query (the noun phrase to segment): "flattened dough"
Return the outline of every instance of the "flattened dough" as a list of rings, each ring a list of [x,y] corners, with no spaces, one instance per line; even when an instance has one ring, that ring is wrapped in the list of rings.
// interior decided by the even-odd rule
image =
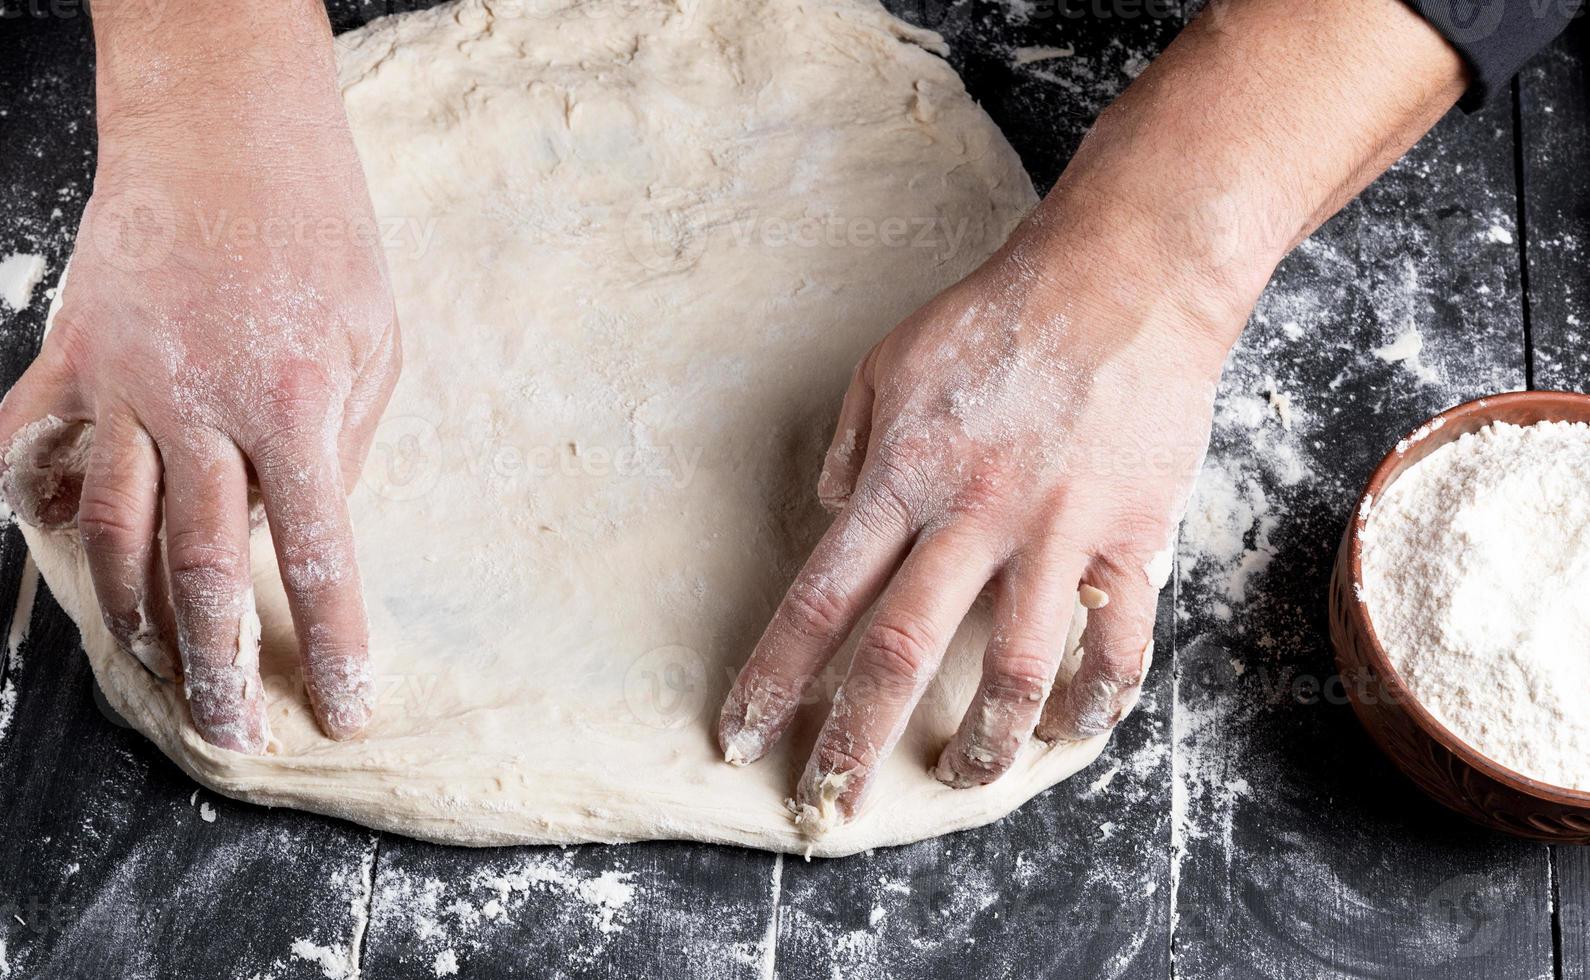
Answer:
[[[814,842],[798,834],[784,805],[826,709],[814,701],[771,756],[743,770],[722,762],[711,729],[723,693],[827,519],[816,500],[815,479],[852,366],[896,321],[993,252],[1036,199],[1017,157],[940,56],[937,37],[894,20],[870,0],[464,1],[379,21],[338,41],[342,86],[388,247],[406,350],[406,369],[353,502],[381,704],[367,740],[339,745],[318,733],[296,673],[292,629],[268,539],[257,533],[253,555],[273,743],[268,756],[246,757],[204,744],[191,729],[177,686],[159,682],[113,644],[100,621],[75,531],[27,534],[46,581],[80,625],[95,674],[116,709],[206,787],[232,797],[317,811],[417,837],[473,845],[684,838],[835,856],[993,821],[1096,758],[1105,740],[1026,748],[1011,773],[989,788],[948,790],[927,772],[971,697],[987,628],[983,610],[973,611],[859,819]]]

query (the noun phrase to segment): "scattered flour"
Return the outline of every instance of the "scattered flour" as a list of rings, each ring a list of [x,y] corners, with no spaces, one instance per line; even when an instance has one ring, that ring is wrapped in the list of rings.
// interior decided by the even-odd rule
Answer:
[[[24,310],[30,305],[34,289],[43,278],[46,271],[46,263],[43,256],[31,254],[13,253],[0,260],[0,302],[14,311]]]
[[[569,944],[562,952],[571,962],[590,964],[598,960],[609,938],[623,932],[639,889],[631,872],[611,869],[597,873],[581,869],[572,851],[534,850],[514,859],[478,868],[464,878],[425,877],[394,868],[384,870],[373,902],[372,919],[382,933],[408,936],[417,950],[425,952],[437,977],[447,965],[459,970],[472,952],[492,948],[501,930],[511,928],[515,913],[529,903],[539,905],[542,914],[556,908],[561,934],[567,935]]]
[[[1406,472],[1374,504],[1363,532],[1363,599],[1385,651],[1416,697],[1453,733],[1499,763],[1548,783],[1590,790],[1590,720],[1583,708],[1590,700],[1590,494],[1590,425],[1545,421],[1525,428],[1499,422],[1441,447]]]
[[[1067,47],[1042,46],[1015,47],[1012,54],[1012,65],[1019,66],[1060,58],[1069,57],[1074,54],[1074,49]]]
[[[1422,380],[1433,382],[1437,379],[1435,372],[1420,359],[1424,344],[1423,335],[1416,329],[1409,328],[1401,333],[1391,342],[1373,350],[1374,356],[1388,363],[1403,365]]]
[[[0,740],[5,737],[13,720],[18,700],[18,690],[16,678],[22,667],[22,647],[27,637],[39,580],[38,570],[31,557],[27,557],[25,563],[6,643],[4,660],[0,662],[0,676],[4,676],[0,688]]]
[[[324,977],[330,980],[350,980],[358,975],[357,963],[350,957],[347,948],[340,945],[323,946],[306,939],[298,939],[292,944],[291,953],[295,959],[306,961],[319,967]]]

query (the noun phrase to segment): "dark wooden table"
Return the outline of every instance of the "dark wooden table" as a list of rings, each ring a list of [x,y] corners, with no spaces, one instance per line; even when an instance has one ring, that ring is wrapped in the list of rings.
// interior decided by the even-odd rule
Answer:
[[[0,536],[0,637],[10,630],[0,704],[0,978],[256,978],[543,977],[1590,977],[1590,851],[1522,843],[1472,828],[1425,801],[1372,749],[1341,697],[1325,636],[1325,585],[1337,537],[1359,485],[1383,450],[1424,416],[1468,397],[1514,387],[1585,388],[1589,382],[1590,115],[1586,105],[1586,32],[1578,28],[1524,71],[1511,93],[1475,116],[1455,115],[1282,265],[1227,370],[1205,484],[1178,553],[1179,574],[1161,602],[1156,663],[1144,703],[1097,765],[991,827],[839,861],[802,862],[749,851],[684,844],[474,851],[433,846],[310,815],[244,805],[201,792],[144,740],[106,715],[70,623],[29,571],[14,527]],[[1009,135],[1042,189],[1051,184],[1093,117],[1183,25],[1180,5],[898,0],[899,14],[945,33],[969,87]],[[94,144],[89,26],[76,0],[6,0],[0,26],[0,253],[40,253],[58,275],[91,184]],[[36,350],[45,302],[0,312],[0,377],[9,386]],[[339,30],[403,5],[333,2]],[[1371,354],[1416,329],[1424,342],[1415,360]],[[1068,46],[1072,55],[1016,66],[1014,46]],[[1292,426],[1266,409],[1272,391],[1291,397]],[[1243,534],[1243,555],[1217,547],[1220,528]]]

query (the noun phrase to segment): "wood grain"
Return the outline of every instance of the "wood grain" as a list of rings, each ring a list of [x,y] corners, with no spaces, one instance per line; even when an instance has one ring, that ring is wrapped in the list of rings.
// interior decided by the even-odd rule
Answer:
[[[1536,388],[1590,391],[1590,180],[1585,179],[1590,162],[1590,30],[1581,18],[1568,33],[1524,70],[1516,83],[1524,235],[1521,242],[1528,282],[1526,310],[1530,323],[1532,383]],[[1567,980],[1590,979],[1590,847],[1554,847],[1556,936],[1559,976]]]

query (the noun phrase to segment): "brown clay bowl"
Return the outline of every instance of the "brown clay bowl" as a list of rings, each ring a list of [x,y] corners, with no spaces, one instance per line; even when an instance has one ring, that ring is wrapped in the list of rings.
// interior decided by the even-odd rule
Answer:
[[[1398,476],[1437,448],[1495,421],[1526,425],[1542,421],[1590,421],[1590,395],[1559,392],[1516,392],[1470,401],[1437,415],[1403,440],[1376,467],[1347,525],[1334,567],[1329,596],[1329,630],[1345,692],[1362,724],[1381,749],[1430,797],[1478,823],[1519,837],[1552,842],[1590,843],[1590,793],[1546,784],[1504,767],[1459,739],[1419,704],[1398,675],[1377,638],[1366,607],[1357,597],[1361,578],[1360,530],[1367,517],[1366,499],[1379,500]]]

